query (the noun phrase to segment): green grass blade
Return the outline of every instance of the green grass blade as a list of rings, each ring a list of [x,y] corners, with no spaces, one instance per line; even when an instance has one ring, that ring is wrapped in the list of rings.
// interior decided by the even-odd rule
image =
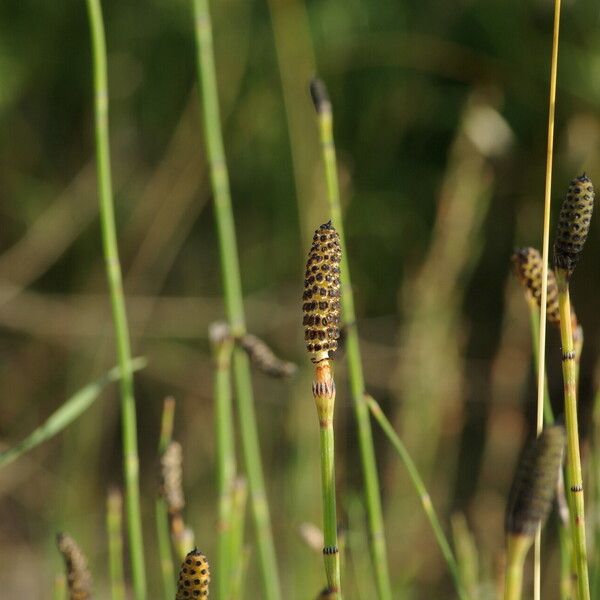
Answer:
[[[22,441],[16,445],[0,453],[0,467],[6,466],[30,450],[50,439],[62,431],[89,408],[108,384],[120,380],[120,367],[115,367],[92,383],[83,388],[65,402],[41,425]],[[147,361],[143,358],[137,358],[131,361],[131,373],[145,367]]]

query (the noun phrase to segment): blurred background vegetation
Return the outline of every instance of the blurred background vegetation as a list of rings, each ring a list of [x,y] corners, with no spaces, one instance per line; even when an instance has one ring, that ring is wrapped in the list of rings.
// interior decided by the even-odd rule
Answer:
[[[505,500],[517,456],[535,418],[527,307],[510,271],[509,257],[515,245],[540,245],[546,141],[547,97],[553,1],[477,0],[405,2],[386,0],[224,0],[212,3],[222,111],[250,330],[303,368],[291,381],[279,382],[257,373],[255,382],[261,439],[286,598],[310,599],[322,585],[321,556],[307,547],[296,531],[302,522],[321,523],[317,429],[309,391],[311,372],[303,347],[300,308],[304,256],[315,227],[328,219],[315,120],[306,85],[316,72],[326,81],[332,98],[349,248],[368,390],[382,403],[420,466],[448,531],[451,515],[463,512],[478,544],[483,597],[490,597],[501,562]],[[196,91],[191,6],[187,1],[104,1],[109,56],[112,150],[120,246],[135,354],[148,356],[149,366],[136,376],[144,511],[151,589],[159,590],[153,507],[157,484],[156,448],[162,399],[169,393],[177,398],[175,437],[183,443],[189,519],[200,547],[210,557],[215,548],[216,506],[209,324],[223,316],[218,254]],[[0,438],[5,447],[21,439],[69,396],[116,362],[97,219],[88,25],[83,1],[44,2],[5,0],[0,6]],[[99,598],[107,595],[107,554],[103,520],[107,487],[121,481],[120,428],[115,386],[65,433],[2,471],[0,482],[0,586],[3,598],[47,598],[60,561],[53,545],[56,530],[71,531],[90,556]],[[600,181],[600,11],[593,0],[564,2],[558,84],[553,218],[569,179],[583,170]],[[453,593],[443,562],[400,463],[375,428],[391,565],[398,598],[451,598]],[[373,599],[372,582],[366,565],[361,480],[353,414],[339,360],[337,426],[339,503],[352,555],[346,570],[348,597]],[[571,291],[586,337],[582,368],[581,412],[584,435],[589,429],[597,360],[600,229],[596,221]],[[557,574],[554,527],[548,528],[543,598],[553,598]],[[561,404],[558,336],[549,332],[548,368],[555,407]],[[251,558],[247,598],[261,587]]]

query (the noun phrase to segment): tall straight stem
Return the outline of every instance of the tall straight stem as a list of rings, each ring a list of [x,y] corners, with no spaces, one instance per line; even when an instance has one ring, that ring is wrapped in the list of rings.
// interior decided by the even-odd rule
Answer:
[[[365,489],[366,504],[372,548],[372,558],[379,600],[391,600],[392,595],[388,564],[379,481],[373,439],[368,410],[363,400],[365,389],[349,265],[346,248],[342,213],[339,192],[336,157],[333,134],[331,106],[327,105],[318,111],[318,119],[331,216],[340,238],[341,257],[341,277],[342,289],[341,298],[344,321],[346,328],[346,350],[351,390],[358,431],[359,445]]]
[[[118,250],[113,201],[110,159],[108,119],[108,93],[106,47],[101,5],[99,0],[86,0],[91,34],[93,65],[96,155],[102,239],[116,341],[118,359],[121,375],[119,382],[121,399],[123,457],[128,534],[133,585],[136,600],[144,600],[146,596],[146,582],[139,487],[139,464],[137,444],[137,429],[133,379],[131,367],[131,352]]]
[[[107,502],[107,525],[109,556],[109,566],[111,585],[111,600],[126,600],[123,567],[123,547],[122,524],[122,496],[120,490],[115,488],[109,491]]]
[[[165,499],[161,493],[156,499],[155,508],[155,517],[157,529],[158,549],[160,564],[163,592],[165,600],[172,600],[176,592],[174,576],[175,578],[172,553],[168,511]],[[172,439],[173,426],[174,422],[175,402],[173,398],[169,397],[164,400],[158,449],[158,454],[161,459]]]
[[[231,358],[233,347],[233,340],[229,335],[215,342],[214,355],[215,370],[214,376],[215,420],[217,439],[217,468],[219,503],[219,520],[217,545],[218,567],[215,571],[217,594],[219,598],[228,599],[233,567],[231,549],[231,528],[233,491],[236,467],[235,462],[234,433],[230,374],[231,368]]]
[[[565,415],[567,438],[567,485],[569,492],[569,501],[571,520],[571,530],[577,575],[577,587],[579,600],[590,600],[585,527],[584,495],[579,444],[577,408],[577,370],[575,360],[576,355],[573,341],[569,287],[567,272],[559,268],[556,273],[558,286],[562,351],[562,364],[564,387]]]
[[[238,254],[226,161],[221,128],[210,14],[208,0],[193,0],[195,24],[194,28],[197,48],[197,62],[206,147],[209,163],[220,249],[221,266],[227,315],[232,335],[237,338],[246,332]],[[262,467],[249,364],[248,358],[242,349],[236,348],[233,354],[233,372],[239,412],[241,440],[249,486],[251,503],[255,525],[266,600],[277,600],[282,597]]]
[[[545,366],[546,326],[547,287],[548,279],[549,241],[550,211],[554,137],[554,130],[558,58],[561,0],[555,0],[554,9],[554,20],[552,46],[547,133],[547,148],[543,227],[542,258],[542,285],[540,306],[545,309],[540,311],[540,319],[538,343],[537,414],[536,425],[537,435],[539,436],[543,427],[543,403]],[[537,530],[535,541],[534,556],[534,600],[540,600],[541,595],[541,529]]]
[[[428,492],[415,464],[403,443],[376,401],[370,395],[365,395],[364,402],[394,447],[405,466],[415,489],[420,498],[424,510],[435,536],[436,540],[453,578],[458,597],[462,600],[467,600],[468,597],[461,580],[459,567],[432,503]]]

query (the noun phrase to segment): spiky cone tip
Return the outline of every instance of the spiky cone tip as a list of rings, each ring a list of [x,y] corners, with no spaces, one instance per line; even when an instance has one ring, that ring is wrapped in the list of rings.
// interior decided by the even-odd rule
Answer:
[[[562,425],[553,425],[545,428],[540,435],[528,445],[521,458],[512,485],[507,506],[505,522],[505,531],[508,538],[523,537],[533,539],[538,527],[544,524],[550,512],[555,494],[564,452],[566,437],[565,430]]]
[[[554,265],[556,270],[564,271],[566,282],[570,279],[579,260],[589,232],[595,197],[593,185],[590,179],[585,173],[571,181],[561,208],[558,222],[556,239],[554,246]]]
[[[204,599],[209,597],[210,572],[209,565],[206,556],[196,548],[187,554],[181,565],[177,587],[176,600],[192,600],[198,598]]]
[[[325,112],[331,112],[331,103],[329,97],[328,91],[324,82],[319,77],[314,77],[311,81],[309,87],[311,98],[317,114],[321,114]]]

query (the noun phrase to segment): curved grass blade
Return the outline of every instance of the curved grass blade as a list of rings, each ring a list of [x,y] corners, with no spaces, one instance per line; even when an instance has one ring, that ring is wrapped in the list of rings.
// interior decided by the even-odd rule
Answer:
[[[9,464],[25,453],[55,436],[68,426],[89,408],[108,384],[120,379],[121,372],[119,367],[114,367],[100,378],[81,389],[65,402],[41,425],[23,440],[14,446],[0,453],[0,468]],[[137,358],[130,361],[131,372],[138,371],[146,366],[146,358]]]

